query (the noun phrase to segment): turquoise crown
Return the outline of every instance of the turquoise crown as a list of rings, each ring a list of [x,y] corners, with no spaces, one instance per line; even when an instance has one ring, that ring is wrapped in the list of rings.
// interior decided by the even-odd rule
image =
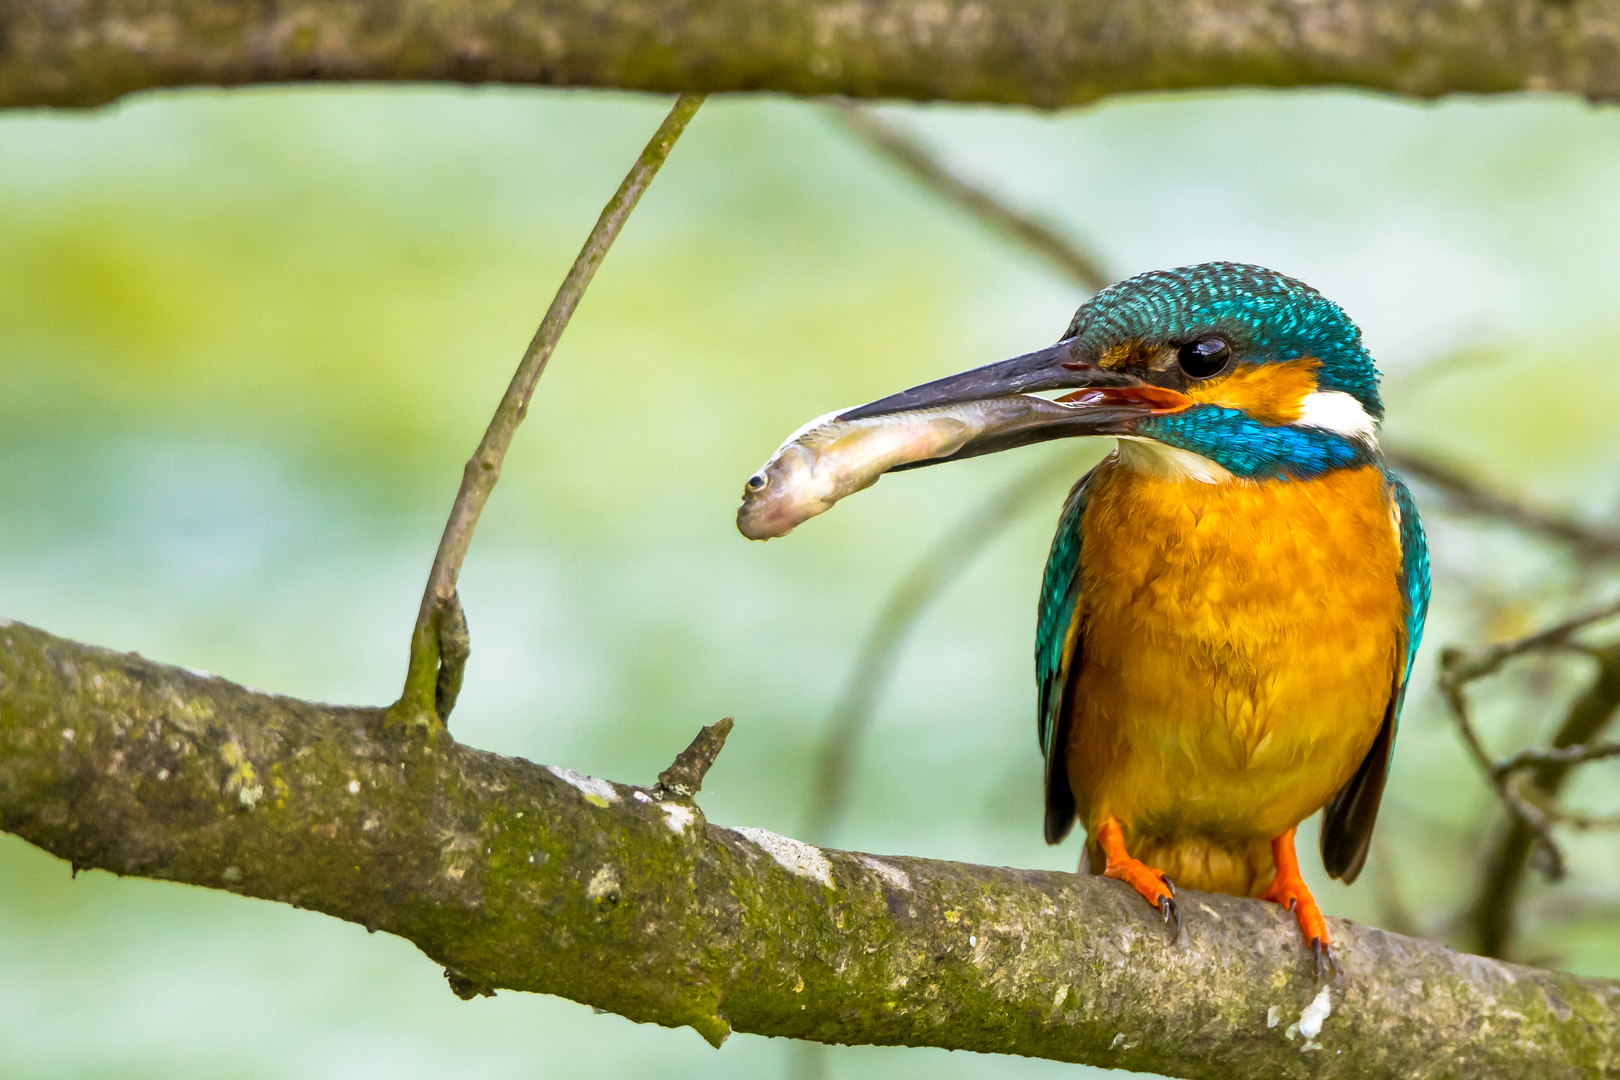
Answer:
[[[1122,341],[1138,340],[1153,344],[1191,340],[1205,334],[1220,334],[1230,341],[1241,363],[1283,362],[1308,357],[1320,360],[1319,387],[1352,395],[1376,420],[1383,417],[1376,365],[1362,344],[1360,331],[1341,308],[1301,281],[1259,266],[1214,262],[1142,274],[1105,288],[1078,310],[1064,337],[1080,339],[1080,348],[1099,352]]]

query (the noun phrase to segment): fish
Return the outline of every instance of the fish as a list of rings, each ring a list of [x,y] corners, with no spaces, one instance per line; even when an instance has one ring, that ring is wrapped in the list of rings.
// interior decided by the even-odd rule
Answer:
[[[842,418],[852,410],[839,410],[812,420],[790,435],[745,485],[736,523],[740,533],[752,541],[783,537],[800,524],[826,511],[843,498],[870,487],[887,471],[990,452],[1033,421],[1045,421],[1086,408],[1090,401],[1059,402],[1023,393],[962,403],[849,419]]]

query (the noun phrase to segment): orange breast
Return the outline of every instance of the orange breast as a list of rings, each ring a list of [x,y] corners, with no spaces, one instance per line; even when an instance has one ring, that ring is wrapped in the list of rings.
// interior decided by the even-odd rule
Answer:
[[[1082,821],[1091,833],[1105,816],[1118,817],[1136,854],[1190,887],[1249,894],[1271,871],[1265,842],[1318,810],[1348,780],[1373,742],[1391,692],[1400,634],[1399,545],[1382,474],[1376,466],[1331,473],[1316,481],[1206,483],[1148,475],[1124,467],[1115,456],[1100,466],[1084,518],[1081,656],[1071,705],[1067,765]]]

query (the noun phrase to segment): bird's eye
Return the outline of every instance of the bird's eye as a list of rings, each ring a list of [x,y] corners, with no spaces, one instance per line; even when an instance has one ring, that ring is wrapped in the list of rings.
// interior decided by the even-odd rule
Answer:
[[[746,485],[750,491],[758,491],[765,487],[767,482],[765,475],[761,472],[753,475],[747,480]]]
[[[1179,348],[1177,358],[1179,366],[1186,376],[1193,379],[1208,379],[1224,371],[1230,360],[1232,352],[1230,344],[1220,337],[1208,337],[1186,343]]]

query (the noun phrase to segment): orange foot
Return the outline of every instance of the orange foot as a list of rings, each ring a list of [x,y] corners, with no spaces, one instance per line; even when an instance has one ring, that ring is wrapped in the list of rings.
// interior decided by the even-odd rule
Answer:
[[[1313,955],[1315,978],[1321,980],[1325,962],[1331,973],[1337,975],[1337,965],[1332,954],[1330,940],[1324,917],[1301,875],[1294,848],[1295,829],[1291,828],[1271,842],[1276,873],[1273,879],[1260,898],[1283,906],[1293,912]]]
[[[1125,882],[1162,913],[1166,924],[1174,924],[1173,942],[1179,941],[1182,927],[1179,909],[1174,898],[1174,888],[1169,878],[1162,872],[1127,854],[1122,827],[1115,817],[1107,817],[1100,824],[1096,838],[1104,853],[1106,862],[1104,875]]]

